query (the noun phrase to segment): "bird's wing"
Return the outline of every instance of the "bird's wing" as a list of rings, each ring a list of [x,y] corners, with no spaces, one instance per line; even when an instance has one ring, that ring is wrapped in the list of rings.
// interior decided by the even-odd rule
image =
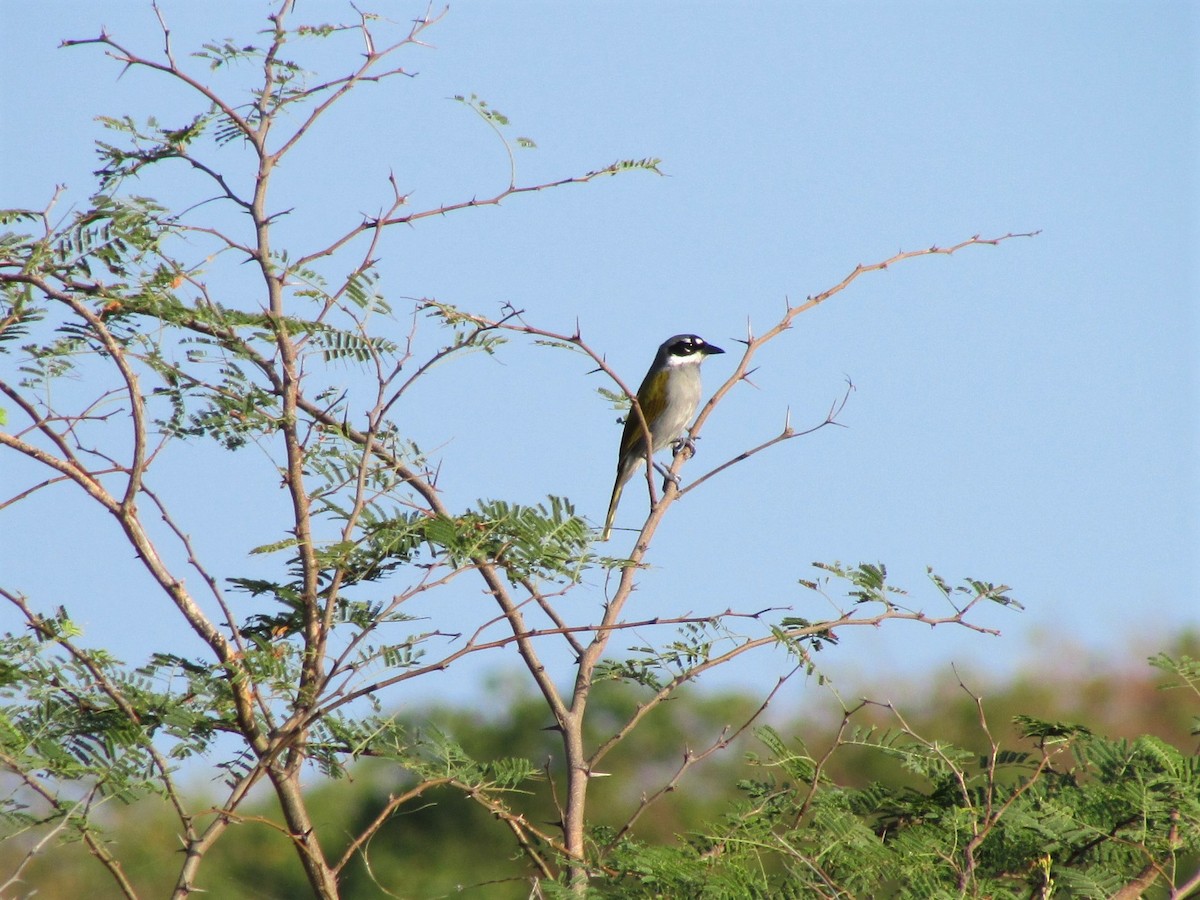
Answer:
[[[650,373],[642,384],[638,391],[639,403],[643,415],[653,436],[653,425],[663,414],[667,400],[667,392],[664,384],[663,389],[656,391],[649,390],[651,379],[655,377],[667,377],[667,372]],[[642,421],[632,404],[626,416],[620,447],[620,456],[623,461],[630,456],[644,457],[645,447],[645,433],[642,427]]]

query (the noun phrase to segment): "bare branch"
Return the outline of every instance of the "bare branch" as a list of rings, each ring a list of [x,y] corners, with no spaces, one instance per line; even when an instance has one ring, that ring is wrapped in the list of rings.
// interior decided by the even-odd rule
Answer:
[[[644,795],[641,802],[604,848],[604,852],[610,852],[633,827],[645,811],[660,798],[675,790],[689,769],[732,744],[755,722],[759,720],[783,685],[800,670],[798,666],[786,674],[780,677],[765,699],[743,722],[739,727],[731,731],[730,726],[726,726],[718,737],[705,749],[698,753],[685,749],[681,763],[668,781],[651,794]]]
[[[783,430],[776,436],[752,448],[741,453],[690,482],[688,486],[679,490],[679,496],[685,495],[719,473],[771,447],[783,442],[812,434],[830,425],[840,425],[837,419],[845,407],[854,388],[853,383],[848,380],[846,390],[840,400],[834,401],[824,420],[816,425],[800,431],[793,430],[790,423],[790,409],[786,416]]]
[[[430,790],[453,782],[453,778],[443,777],[424,781],[399,795],[389,795],[388,800],[380,811],[349,844],[343,854],[331,867],[335,874],[340,874],[345,868],[359,853],[364,852],[364,848],[378,831],[396,812],[401,806]]]

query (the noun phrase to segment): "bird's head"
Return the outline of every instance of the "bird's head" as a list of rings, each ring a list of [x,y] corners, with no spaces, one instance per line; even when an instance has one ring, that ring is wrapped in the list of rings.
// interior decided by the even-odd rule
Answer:
[[[708,356],[725,353],[722,349],[707,342],[696,334],[680,334],[671,337],[660,346],[658,353],[659,360],[663,365],[671,367],[684,365],[699,364]]]

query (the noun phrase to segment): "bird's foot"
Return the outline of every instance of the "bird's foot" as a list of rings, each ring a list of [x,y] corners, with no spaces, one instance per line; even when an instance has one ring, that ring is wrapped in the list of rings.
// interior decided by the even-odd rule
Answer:
[[[663,490],[665,491],[668,484],[674,484],[677,490],[681,485],[681,480],[679,475],[671,472],[668,467],[656,461],[655,466],[656,470],[664,477]]]
[[[689,437],[685,437],[672,442],[672,450],[674,455],[685,453],[688,458],[694,455],[696,451],[696,439]]]

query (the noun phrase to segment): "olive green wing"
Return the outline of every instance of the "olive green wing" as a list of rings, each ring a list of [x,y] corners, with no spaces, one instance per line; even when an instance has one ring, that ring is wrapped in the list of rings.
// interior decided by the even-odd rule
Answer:
[[[638,405],[648,425],[657,421],[665,410],[667,398],[666,383],[669,373],[664,369],[656,373],[649,373],[638,390]],[[645,457],[645,432],[642,426],[642,420],[638,413],[638,409],[632,405],[626,415],[620,448],[620,458],[622,462],[632,456]]]

